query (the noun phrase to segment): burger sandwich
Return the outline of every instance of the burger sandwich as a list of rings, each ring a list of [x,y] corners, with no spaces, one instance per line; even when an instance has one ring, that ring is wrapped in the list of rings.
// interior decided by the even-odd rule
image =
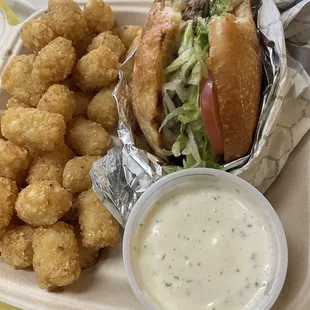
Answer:
[[[174,0],[154,1],[147,19],[139,46],[135,54],[132,86],[133,110],[138,123],[150,146],[158,156],[166,160],[181,159],[184,168],[195,167],[215,167],[221,164],[233,161],[249,153],[258,120],[261,83],[261,63],[256,26],[253,19],[250,0]]]

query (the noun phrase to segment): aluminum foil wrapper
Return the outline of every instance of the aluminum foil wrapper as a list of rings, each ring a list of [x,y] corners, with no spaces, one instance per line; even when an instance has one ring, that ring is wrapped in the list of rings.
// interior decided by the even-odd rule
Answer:
[[[183,168],[165,165],[162,160],[151,154],[151,150],[139,129],[133,114],[131,95],[131,86],[134,50],[122,65],[120,69],[119,82],[115,89],[113,94],[117,104],[119,113],[118,136],[123,146],[111,148],[105,156],[94,163],[90,173],[93,184],[93,189],[118,221],[124,227],[134,205],[145,190],[154,182],[165,174]],[[250,154],[233,162],[224,165],[223,169],[238,175],[242,168],[255,162],[255,158],[264,152],[264,146],[266,142],[266,127],[268,133],[274,127],[281,109],[280,102],[275,110],[274,103],[279,91],[278,86],[281,80],[285,79],[284,68],[285,64],[281,63],[278,44],[260,30],[260,25],[269,18],[270,26],[274,22],[272,18],[275,14],[279,15],[276,6],[271,4],[272,0],[265,0],[262,5],[270,5],[274,12],[269,10],[269,14],[261,14],[261,1],[254,1],[253,6],[253,15],[257,25],[260,44],[263,69],[259,119]],[[280,23],[280,19],[275,22]]]

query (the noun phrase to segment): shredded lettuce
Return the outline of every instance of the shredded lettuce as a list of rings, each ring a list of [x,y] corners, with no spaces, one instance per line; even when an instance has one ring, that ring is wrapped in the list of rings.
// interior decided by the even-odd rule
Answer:
[[[184,156],[183,165],[184,168],[197,167],[219,167],[214,156],[211,151],[210,145],[201,118],[199,92],[200,94],[200,82],[202,77],[208,74],[205,64],[205,60],[208,50],[208,31],[207,26],[208,20],[203,18],[199,18],[196,27],[192,21],[187,22],[184,27],[183,36],[180,47],[178,51],[178,56],[164,71],[166,83],[162,86],[163,99],[163,103],[165,107],[166,117],[161,125],[160,130],[174,126],[178,126],[179,129],[171,149],[171,153],[176,157]]]
[[[165,74],[167,74],[175,71],[182,67],[182,65],[187,64],[187,63],[194,53],[194,50],[192,49],[188,49],[183,53],[168,66],[164,71]]]
[[[201,158],[200,156],[198,147],[196,142],[195,137],[192,131],[190,126],[187,126],[186,128],[186,132],[188,136],[188,141],[186,147],[188,150],[186,154],[187,155],[191,154],[196,162],[197,163],[199,164],[201,162]]]
[[[208,29],[207,25],[208,23],[208,19],[206,18],[198,18],[198,20],[196,30],[196,35],[195,40],[198,45],[202,48],[206,47],[209,43],[208,36]]]
[[[170,113],[168,114],[163,122],[160,127],[159,130],[160,132],[163,128],[163,127],[167,125],[167,123],[175,117],[177,117],[182,112],[182,108],[180,107],[175,109]]]
[[[179,83],[176,87],[176,93],[181,101],[183,104],[188,97],[189,95],[189,89],[187,88],[185,88],[184,83],[180,82],[182,83]]]
[[[179,135],[176,140],[172,147],[172,153],[175,157],[179,157],[183,152],[183,155],[187,155],[185,154],[184,154],[188,139],[188,137],[184,135]]]
[[[214,16],[215,15],[220,16],[227,12],[229,7],[229,1],[225,0],[214,0],[211,5],[210,12],[210,16]]]
[[[201,80],[201,64],[198,62],[196,62],[195,66],[193,68],[189,79],[188,80],[188,84],[193,85],[199,85],[199,84]]]
[[[185,26],[185,30],[182,41],[178,52],[179,57],[181,55],[186,51],[192,48],[194,37],[193,25],[193,21],[191,20],[187,22],[187,23]]]
[[[167,175],[171,173],[183,170],[183,167],[172,165],[169,165],[161,167],[163,168],[163,171],[164,175]]]
[[[197,61],[197,57],[194,50],[192,49],[193,54],[192,55],[188,61],[188,62],[184,64],[181,68],[180,74],[182,81],[186,81],[189,75],[191,69],[196,65]]]

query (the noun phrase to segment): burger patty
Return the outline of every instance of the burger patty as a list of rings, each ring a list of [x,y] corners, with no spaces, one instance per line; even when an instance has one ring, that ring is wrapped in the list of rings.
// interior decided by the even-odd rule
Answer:
[[[204,17],[205,12],[207,12],[209,7],[209,1],[207,0],[189,0],[185,9],[182,14],[182,19],[185,21],[189,20],[193,20],[196,21],[198,17]]]

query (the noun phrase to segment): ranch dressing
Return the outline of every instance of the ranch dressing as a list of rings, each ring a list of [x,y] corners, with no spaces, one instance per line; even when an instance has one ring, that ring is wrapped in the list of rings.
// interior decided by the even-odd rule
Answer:
[[[230,309],[248,309],[252,306],[256,310],[255,305],[263,296],[268,284],[273,280],[277,255],[275,243],[269,221],[256,203],[252,201],[242,188],[225,181],[218,185],[210,180],[188,183],[177,186],[161,195],[147,213],[131,240],[131,259],[136,280],[140,288],[155,309],[213,310]]]

